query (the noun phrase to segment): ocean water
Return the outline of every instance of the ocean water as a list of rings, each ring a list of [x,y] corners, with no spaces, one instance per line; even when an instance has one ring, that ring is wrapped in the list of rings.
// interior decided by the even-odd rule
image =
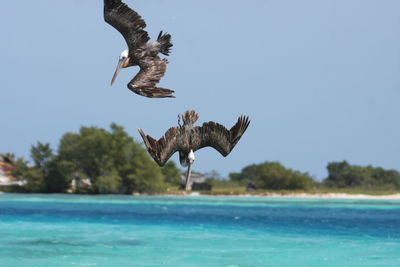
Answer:
[[[26,195],[0,194],[0,267],[45,266],[57,267],[70,266],[94,266],[117,267],[140,266],[330,266],[400,266],[400,201],[374,200],[292,199],[252,197],[177,197],[155,196],[90,196],[68,195]]]

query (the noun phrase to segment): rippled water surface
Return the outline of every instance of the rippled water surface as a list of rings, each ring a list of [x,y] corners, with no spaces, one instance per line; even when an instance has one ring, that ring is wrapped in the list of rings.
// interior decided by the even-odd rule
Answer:
[[[160,197],[48,195],[25,195],[1,194],[0,199],[0,266],[10,267],[29,266],[104,266],[112,267],[127,266],[400,266],[400,201],[375,200],[292,199],[252,197]]]

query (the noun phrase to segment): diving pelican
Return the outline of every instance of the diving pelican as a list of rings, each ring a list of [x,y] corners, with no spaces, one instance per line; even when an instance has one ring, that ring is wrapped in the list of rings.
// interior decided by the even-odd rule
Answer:
[[[160,32],[156,41],[152,42],[148,42],[150,39],[147,32],[143,29],[147,26],[145,22],[138,13],[131,9],[124,3],[120,0],[104,0],[104,17],[105,21],[119,31],[123,36],[129,48],[123,51],[119,58],[119,62],[111,82],[114,83],[121,69],[133,66],[139,66],[140,70],[136,76],[127,85],[130,90],[137,94],[151,98],[158,98],[175,97],[171,94],[175,92],[169,89],[157,87],[156,86],[164,75],[168,61],[159,57],[158,54],[161,53],[168,56],[172,46],[171,39],[171,35]]]
[[[161,168],[175,152],[179,151],[180,164],[184,167],[188,167],[186,178],[185,190],[190,190],[190,178],[192,166],[195,160],[194,151],[206,147],[213,147],[225,157],[230,153],[246,130],[251,122],[247,116],[240,116],[236,124],[228,131],[223,125],[211,121],[204,123],[201,127],[192,125],[198,120],[198,115],[193,109],[185,112],[183,116],[178,116],[178,123],[179,127],[171,127],[158,141],[147,135],[140,128],[138,130],[149,153]],[[182,117],[183,125],[179,124]]]

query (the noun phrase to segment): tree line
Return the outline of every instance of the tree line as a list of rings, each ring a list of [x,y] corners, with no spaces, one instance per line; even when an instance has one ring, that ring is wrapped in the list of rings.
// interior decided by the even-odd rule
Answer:
[[[11,153],[1,154],[1,161],[12,168],[11,175],[26,182],[23,186],[17,186],[6,189],[10,191],[37,193],[61,193],[68,192],[97,194],[102,193],[124,194],[141,193],[162,193],[171,188],[178,190],[181,182],[181,171],[173,161],[169,161],[162,169],[153,161],[142,144],[136,141],[119,125],[112,123],[109,130],[96,127],[81,127],[78,133],[65,133],[60,140],[56,152],[51,148],[50,144],[39,142],[31,147],[30,154],[33,163],[29,163],[22,158],[17,158]],[[221,180],[217,172],[211,173],[209,183],[221,186],[230,186],[234,184],[245,187],[250,187],[255,190],[309,190],[315,188],[339,189],[348,188],[367,190],[400,190],[400,173],[395,170],[387,170],[375,167],[351,165],[346,161],[340,162],[331,162],[327,164],[328,177],[321,182],[316,181],[308,174],[287,168],[278,162],[267,162],[245,166],[239,173],[229,173],[229,181]]]
[[[126,194],[150,192],[164,192],[168,186],[178,186],[180,182],[180,171],[173,161],[168,162],[165,167],[160,168],[148,155],[142,144],[134,141],[121,126],[112,123],[109,131],[96,127],[81,127],[78,133],[66,133],[61,139],[56,153],[48,143],[39,142],[31,147],[30,155],[34,164],[30,164],[22,158],[16,159],[14,155],[9,153],[2,155],[3,160],[13,165],[14,169],[11,174],[18,179],[23,179],[27,181],[25,185],[14,189],[21,192],[44,193],[62,193],[73,190],[78,193],[103,193]]]
[[[243,184],[250,184],[256,189],[285,190],[309,190],[314,188],[339,189],[379,190],[400,190],[400,172],[396,170],[386,170],[379,167],[350,165],[346,160],[339,162],[331,162],[327,164],[328,177],[320,182],[316,181],[307,173],[303,173],[286,168],[278,162],[266,162],[259,164],[254,164],[244,167],[240,173],[231,173],[229,176],[232,181],[237,181]]]

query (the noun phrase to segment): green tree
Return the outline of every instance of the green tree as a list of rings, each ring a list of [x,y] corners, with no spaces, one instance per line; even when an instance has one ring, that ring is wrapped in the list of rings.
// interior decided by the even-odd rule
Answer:
[[[347,182],[346,183],[346,178],[344,177],[344,173],[348,172],[350,168],[350,166],[347,161],[343,161],[341,162],[332,162],[328,163],[327,168],[329,176],[328,177],[325,182],[328,186],[330,186],[345,187]]]
[[[120,192],[121,188],[121,179],[117,172],[115,170],[98,177],[98,178],[95,185],[98,189],[100,193],[113,194],[121,193]]]
[[[328,171],[328,177],[323,181],[324,185],[328,187],[343,188],[350,188],[373,189],[400,189],[400,172],[393,170],[385,170],[382,168],[377,168],[370,166],[365,167],[354,165],[350,165],[345,161],[340,162],[330,162],[327,167]]]
[[[56,157],[52,151],[49,144],[44,144],[39,142],[31,147],[31,157],[34,163],[34,166],[29,166],[29,164],[22,159],[15,161],[15,170],[12,174],[18,178],[26,181],[26,183],[23,187],[23,191],[35,193],[63,193],[69,188],[70,182],[65,174]]]
[[[54,156],[48,163],[47,161],[46,167],[44,173],[44,188],[45,192],[50,193],[65,193],[71,186],[72,178],[69,174],[68,166],[65,166],[62,161],[59,160],[58,156]]]
[[[300,172],[285,168],[283,165],[278,162],[266,162],[259,164],[254,164],[247,166],[243,168],[241,173],[235,174],[230,174],[231,180],[236,181],[250,181],[254,183],[256,187],[261,189],[282,190],[295,190],[300,189],[305,190],[309,189],[313,185],[313,181],[311,177],[306,173],[300,173]]]
[[[15,166],[17,161],[16,157],[15,159],[15,155],[16,154],[12,153],[7,152],[9,153],[0,154],[0,160],[5,163],[10,164],[13,166]]]
[[[36,146],[32,146],[31,149],[31,157],[34,161],[35,167],[40,168],[45,167],[52,159],[54,155],[49,143],[44,144],[40,142],[38,142]]]
[[[181,176],[180,178],[181,173],[179,169],[177,167],[175,162],[174,161],[170,161],[165,164],[165,165],[161,170],[165,178],[165,182],[166,182],[172,185],[180,185],[181,181]]]
[[[259,166],[255,164],[254,164],[244,167],[240,173],[230,173],[229,176],[231,180],[236,181],[247,183],[248,181],[252,181],[256,179],[256,172]]]
[[[113,123],[110,131],[95,127],[81,127],[79,133],[67,133],[62,138],[58,149],[60,160],[69,166],[69,171],[71,174],[78,174],[87,177],[91,180],[94,193],[107,192],[131,194],[133,192],[147,192],[158,191],[165,187],[164,182],[164,176],[159,168],[148,155],[146,151],[141,144],[136,142],[124,131],[123,127]],[[112,181],[106,182],[107,178]]]

